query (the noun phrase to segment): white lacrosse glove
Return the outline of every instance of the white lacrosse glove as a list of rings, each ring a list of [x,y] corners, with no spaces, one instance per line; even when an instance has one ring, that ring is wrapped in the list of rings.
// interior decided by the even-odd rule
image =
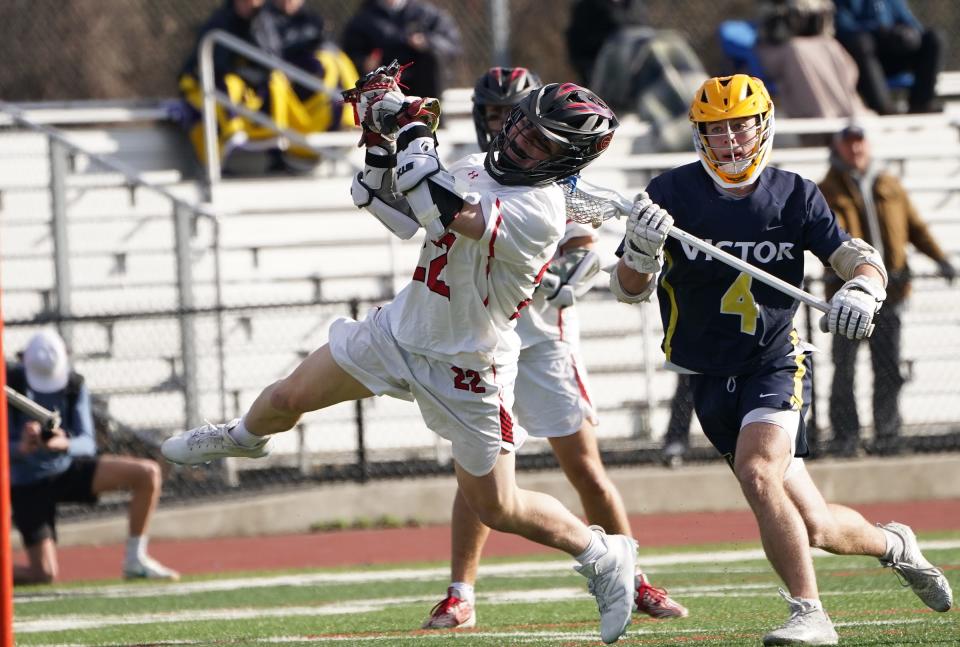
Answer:
[[[546,294],[545,301],[550,304],[559,309],[568,307],[574,304],[576,300],[576,295],[572,286],[565,284],[559,276],[548,271],[541,279],[538,290]]]
[[[389,140],[395,139],[398,128],[395,117],[402,110],[407,99],[402,92],[394,90],[385,91],[380,88],[366,91],[361,91],[357,105],[357,110],[361,121],[361,125],[373,132],[381,135]]]
[[[870,336],[874,329],[873,320],[886,297],[885,288],[864,276],[857,276],[843,284],[830,301],[831,310],[819,322],[822,331],[840,335],[852,340],[859,340]]]
[[[626,225],[625,244],[622,258],[627,266],[637,272],[651,274],[658,272],[662,266],[662,251],[669,231],[673,224],[673,219],[668,212],[652,201],[645,191],[636,196],[635,201]]]

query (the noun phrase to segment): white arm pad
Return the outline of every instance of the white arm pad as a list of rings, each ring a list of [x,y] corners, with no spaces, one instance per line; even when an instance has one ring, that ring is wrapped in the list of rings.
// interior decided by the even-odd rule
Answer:
[[[356,205],[370,212],[395,235],[402,239],[408,239],[415,235],[420,227],[418,222],[408,214],[395,208],[377,196],[375,192],[365,184],[358,173],[354,178],[351,188],[351,194]]]
[[[657,284],[656,277],[653,277],[646,288],[641,293],[634,295],[625,291],[620,284],[617,271],[617,265],[613,265],[612,267],[604,268],[605,271],[609,271],[610,275],[609,287],[612,294],[616,297],[618,301],[629,304],[635,304],[648,301],[655,290]]]
[[[828,259],[832,267],[839,277],[845,281],[853,279],[855,268],[863,264],[869,264],[878,270],[882,276],[884,289],[887,285],[888,276],[880,253],[868,243],[858,238],[853,238],[843,243],[832,253]]]
[[[436,152],[434,135],[426,125],[414,121],[400,129],[398,136],[397,171],[397,189],[403,193],[419,223],[424,227],[431,238],[439,237],[459,212],[464,202],[476,205],[479,201],[479,195],[466,192],[466,187],[458,186],[456,179],[442,167]]]
[[[365,185],[374,191],[379,191],[385,188],[391,187],[395,184],[394,173],[396,163],[395,144],[389,143],[389,150],[383,146],[371,146],[367,148],[365,155],[365,163],[362,180]]]

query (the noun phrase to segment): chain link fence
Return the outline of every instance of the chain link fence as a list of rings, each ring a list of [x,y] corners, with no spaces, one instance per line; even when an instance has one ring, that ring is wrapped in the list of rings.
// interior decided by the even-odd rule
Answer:
[[[88,99],[121,99],[167,97],[177,94],[176,76],[194,43],[196,30],[223,0],[6,0],[0,4],[0,54],[8,64],[0,68],[0,86],[5,101],[58,101]],[[574,79],[566,54],[565,34],[569,21],[571,0],[508,0],[510,20],[510,63],[538,70],[546,82]],[[729,71],[718,44],[716,29],[722,19],[752,19],[756,8],[754,0],[646,0],[653,27],[676,30],[686,37],[710,73]],[[490,0],[432,0],[452,13],[462,32],[464,56],[453,63],[452,85],[466,87],[493,62]],[[955,42],[960,30],[960,17],[955,0],[913,0],[910,7],[921,21],[944,31],[947,43]],[[307,6],[325,18],[329,35],[335,40],[361,0],[307,0]],[[960,47],[947,50],[946,69],[960,69]]]

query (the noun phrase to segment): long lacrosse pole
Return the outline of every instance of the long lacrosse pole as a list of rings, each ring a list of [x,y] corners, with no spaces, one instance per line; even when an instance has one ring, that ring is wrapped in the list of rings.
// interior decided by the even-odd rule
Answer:
[[[668,236],[687,244],[703,252],[711,257],[747,274],[759,281],[785,294],[826,314],[830,312],[830,305],[825,301],[747,262],[693,235],[673,226],[668,232]]]
[[[783,293],[824,313],[829,313],[830,305],[825,301],[816,297],[800,288],[785,281],[703,240],[672,225],[668,232],[668,236],[694,247],[712,258],[730,266]],[[595,185],[578,177],[574,184],[575,190],[597,199],[611,203],[617,210],[617,219],[621,214],[629,216],[634,203],[612,189]]]

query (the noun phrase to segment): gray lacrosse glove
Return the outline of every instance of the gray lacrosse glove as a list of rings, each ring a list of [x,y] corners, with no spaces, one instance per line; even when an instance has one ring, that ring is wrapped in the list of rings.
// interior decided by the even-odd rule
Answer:
[[[830,310],[819,322],[822,331],[840,335],[852,340],[859,340],[871,336],[875,326],[873,320],[886,297],[885,289],[877,283],[864,276],[856,276],[841,287],[830,301]]]
[[[640,273],[651,274],[657,273],[662,268],[662,251],[669,231],[673,224],[673,219],[668,212],[652,201],[645,191],[637,195],[626,225],[624,252],[622,258],[629,268]]]

